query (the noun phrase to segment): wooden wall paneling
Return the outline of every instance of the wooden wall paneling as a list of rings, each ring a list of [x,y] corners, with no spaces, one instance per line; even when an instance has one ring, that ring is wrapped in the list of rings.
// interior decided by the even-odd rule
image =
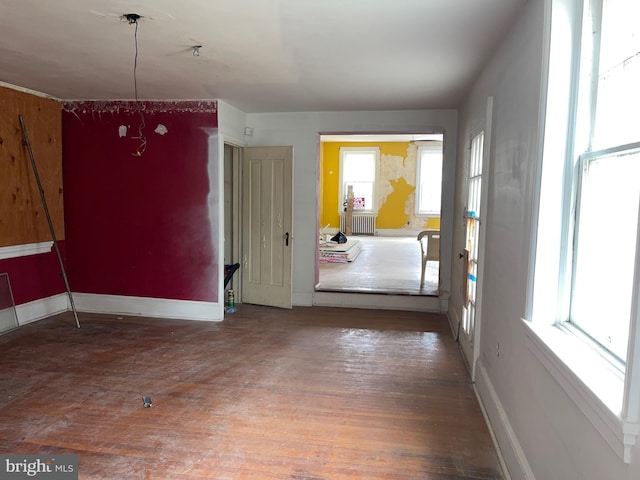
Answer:
[[[61,123],[61,105],[57,101],[0,86],[0,247],[48,241],[51,237],[27,150],[23,143],[23,138],[18,116],[22,115],[24,119],[50,213],[58,240],[64,240],[63,186],[62,179]]]

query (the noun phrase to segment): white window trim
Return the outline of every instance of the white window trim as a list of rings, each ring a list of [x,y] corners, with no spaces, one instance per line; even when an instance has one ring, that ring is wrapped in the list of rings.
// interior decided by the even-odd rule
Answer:
[[[558,383],[611,447],[626,464],[631,461],[631,448],[635,445],[640,434],[640,424],[624,420],[611,409],[618,405],[622,409],[623,399],[624,379],[612,369],[596,350],[591,350],[577,337],[555,326],[540,325],[522,318],[528,347]],[[599,372],[599,383],[593,383],[594,369]]]
[[[371,146],[367,147],[364,146],[360,147],[340,147],[339,160],[339,177],[338,194],[339,198],[338,205],[338,214],[342,216],[345,212],[343,206],[346,197],[346,193],[343,189],[343,181],[342,177],[344,152],[352,151],[371,152],[375,152],[375,172],[372,205],[372,209],[358,209],[353,211],[353,216],[364,215],[377,215],[379,210],[377,194],[379,180],[380,162],[380,148],[376,146]]]
[[[425,218],[440,218],[442,209],[442,200],[441,205],[440,212],[428,212],[424,213],[419,211],[419,203],[421,167],[422,166],[421,157],[421,151],[426,150],[440,150],[443,156],[443,163],[444,161],[444,146],[443,142],[434,142],[425,143],[421,142],[417,144],[416,157],[416,179],[415,183],[416,187],[415,196],[415,212],[416,217]],[[441,184],[442,182],[442,171],[441,173]]]
[[[550,58],[549,52],[552,38],[562,37],[566,44],[574,46],[571,52],[575,59],[578,41],[574,30],[572,39],[566,40],[567,30],[560,28],[552,31],[551,18],[563,20],[577,14],[573,19],[574,25],[582,25],[582,2],[578,0],[545,0],[544,58],[542,72],[539,124],[538,172],[531,233],[530,274],[525,317],[521,323],[525,331],[528,347],[610,446],[625,463],[631,463],[631,450],[640,438],[640,324],[640,269],[636,267],[631,313],[632,317],[629,335],[629,348],[624,378],[613,368],[599,350],[590,348],[568,329],[559,328],[556,324],[568,307],[565,277],[571,273],[564,268],[550,269],[548,265],[567,265],[566,259],[570,245],[561,239],[565,237],[574,194],[564,173],[570,168],[560,162],[542,162],[543,158],[573,157],[570,145],[566,142],[567,134],[573,135],[575,124],[570,113],[576,103],[575,78],[565,52]],[[640,257],[640,221],[636,249],[636,266]],[[551,262],[541,268],[536,265],[536,258],[543,258]],[[553,99],[563,97],[568,99],[567,105],[561,105]],[[539,230],[539,218],[545,218],[545,231]],[[559,174],[565,178],[564,183],[552,182]],[[594,370],[598,372],[598,381],[593,382]],[[565,206],[558,210],[558,204]]]

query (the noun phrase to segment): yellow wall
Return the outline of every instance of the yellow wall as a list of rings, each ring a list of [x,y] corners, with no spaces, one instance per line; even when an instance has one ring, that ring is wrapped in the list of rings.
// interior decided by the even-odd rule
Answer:
[[[415,216],[415,191],[417,156],[417,145],[412,142],[353,143],[323,142],[321,149],[321,175],[320,182],[321,200],[320,211],[321,227],[339,228],[338,200],[340,147],[364,147],[371,146],[380,148],[380,167],[376,192],[379,209],[377,224],[377,229],[400,229],[415,231],[440,228],[440,219]]]

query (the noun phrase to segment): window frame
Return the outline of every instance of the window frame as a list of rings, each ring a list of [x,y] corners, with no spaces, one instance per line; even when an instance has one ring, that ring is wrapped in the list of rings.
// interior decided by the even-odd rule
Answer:
[[[415,214],[417,217],[430,218],[440,218],[442,210],[442,174],[444,163],[444,156],[443,141],[431,141],[429,142],[422,142],[418,143],[416,153],[416,167]],[[439,182],[440,187],[439,210],[420,210],[420,202],[422,193],[421,182],[422,168],[423,170],[422,153],[424,151],[438,151],[440,154],[440,166],[441,164]]]
[[[577,183],[576,196],[574,205],[575,213],[573,243],[572,279],[578,276],[576,272],[580,250],[579,240],[581,224],[580,220],[584,178],[591,162],[600,160],[610,162],[616,162],[621,154],[639,153],[640,147],[640,141],[632,144],[625,144],[594,151],[590,150],[579,155],[577,159]],[[572,280],[571,306],[568,318],[560,322],[560,325],[572,331],[574,329],[585,335],[585,341],[593,342],[593,348],[605,350],[600,354],[608,360],[624,375],[628,358],[622,358],[609,347],[595,338],[593,332],[589,330],[576,319],[573,312],[574,304],[578,303],[575,297],[574,289],[577,288]],[[638,272],[634,272],[632,281],[636,291],[640,288]],[[636,235],[636,251],[640,242],[640,236]],[[640,225],[640,208],[638,211],[637,226]],[[629,332],[627,342],[630,334],[632,320],[630,318]],[[634,299],[630,299],[630,310]],[[636,260],[640,259],[636,254]],[[632,319],[634,314],[630,313]]]
[[[377,187],[379,182],[380,158],[380,147],[376,146],[341,146],[339,154],[339,174],[338,197],[338,212],[340,216],[345,214],[344,204],[347,193],[344,188],[343,171],[343,166],[346,155],[350,152],[365,152],[374,154],[374,176],[372,194],[372,209],[353,209],[353,215],[369,215],[373,214],[377,215],[378,211]]]
[[[630,462],[631,447],[637,443],[640,435],[640,268],[637,264],[640,259],[640,218],[637,225],[634,280],[626,366],[621,369],[604,348],[598,346],[569,322],[573,265],[573,234],[576,224],[574,208],[579,194],[580,162],[577,145],[581,142],[586,146],[579,153],[590,150],[592,132],[579,131],[578,115],[589,115],[589,126],[594,123],[593,100],[581,103],[580,82],[581,48],[589,43],[590,30],[583,36],[583,19],[590,4],[596,4],[596,16],[604,0],[548,0],[545,4],[545,26],[539,124],[539,145],[534,207],[532,218],[532,247],[529,260],[530,272],[526,309],[522,324],[529,348],[617,454],[625,464]]]

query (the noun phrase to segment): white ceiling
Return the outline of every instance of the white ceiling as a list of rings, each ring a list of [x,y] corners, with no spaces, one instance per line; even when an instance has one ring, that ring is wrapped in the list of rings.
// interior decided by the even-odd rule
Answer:
[[[123,13],[141,14],[137,30],[138,52],[136,74],[138,99],[221,99],[248,113],[263,112],[357,110],[391,110],[457,107],[492,49],[506,33],[510,23],[526,0],[85,0],[0,0],[0,81],[67,100],[134,99],[135,26],[122,19]],[[202,45],[200,57],[192,56],[192,45]]]

